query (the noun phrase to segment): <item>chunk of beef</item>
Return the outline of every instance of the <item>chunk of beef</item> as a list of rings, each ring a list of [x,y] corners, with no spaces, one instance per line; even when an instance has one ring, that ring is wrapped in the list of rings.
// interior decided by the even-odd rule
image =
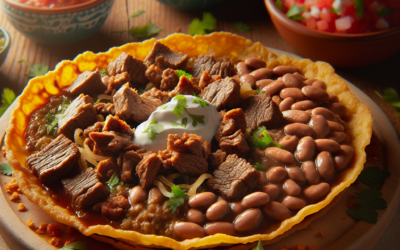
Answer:
[[[243,198],[254,185],[260,177],[260,173],[250,164],[245,160],[240,158],[236,155],[229,155],[226,160],[213,172],[214,178],[208,180],[207,184],[210,189],[216,192],[220,195],[225,199],[229,201],[234,201]]]
[[[93,132],[102,132],[104,126],[104,122],[96,122],[94,125],[90,126],[84,130],[83,134],[84,136],[84,138],[88,138],[90,133]]]
[[[168,68],[177,69],[181,69],[185,67],[189,56],[180,52],[173,51],[169,48],[166,46],[157,41],[156,41],[151,51],[147,56],[144,62],[147,67],[150,67],[150,65],[155,64],[161,69],[164,70]]]
[[[238,129],[242,130],[242,132],[245,132],[247,128],[246,123],[246,117],[243,111],[239,108],[240,109],[234,109],[227,112],[223,114],[223,119],[216,133],[215,137],[218,142],[220,141],[221,137],[231,135],[235,133]]]
[[[145,75],[147,68],[144,64],[142,60],[135,58],[128,54],[122,51],[121,55],[116,58],[115,61],[109,63],[107,70],[110,76],[114,76],[120,74],[127,71],[130,76],[131,83],[135,86],[144,87],[147,82]]]
[[[244,154],[248,152],[250,149],[241,130],[239,128],[234,134],[227,136],[222,137],[219,143],[219,145],[221,149],[229,154],[235,154],[239,156]]]
[[[101,76],[98,69],[94,70],[96,71],[84,71],[83,73],[79,74],[72,84],[67,87],[63,90],[65,94],[75,96],[77,96],[82,93],[86,95],[102,94],[106,91],[107,87],[103,82],[101,78]]]
[[[116,116],[108,115],[104,123],[104,126],[103,131],[112,131],[120,133],[130,135],[128,136],[132,136],[134,132],[126,122],[118,118],[120,117]],[[96,132],[100,132],[102,131],[98,131]]]
[[[149,67],[148,68],[145,73],[147,80],[153,83],[158,87],[160,86],[162,78],[163,72],[160,68],[153,64]]]
[[[186,174],[193,176],[199,176],[204,173],[208,172],[208,164],[206,160],[202,157],[196,156],[196,155],[181,153],[177,153],[172,156],[171,162],[173,167],[180,172]]]
[[[84,129],[94,124],[97,120],[97,113],[95,109],[92,104],[93,100],[88,96],[82,94],[74,100],[66,110],[61,118],[59,119],[58,124],[59,128],[58,133],[63,134],[69,139],[73,140],[75,130],[78,128]]]
[[[201,91],[201,90],[198,86],[194,85],[193,84],[185,75],[181,76],[178,84],[173,91],[170,92],[169,95],[171,98],[177,95],[193,95],[194,92],[198,96]]]
[[[121,180],[125,182],[134,180],[133,179],[136,167],[141,160],[143,159],[142,155],[141,155],[133,150],[131,150],[122,154],[122,161],[121,163],[122,167]]]
[[[181,137],[177,134],[169,134],[168,136],[167,143],[167,147],[169,150],[181,153],[187,153],[195,155],[201,157],[203,157],[203,141],[201,137],[195,134],[190,134],[184,133],[182,137]]]
[[[118,166],[115,158],[113,157],[108,158],[108,159],[100,161],[97,167],[97,171],[102,180],[105,181],[109,180],[113,174],[116,174],[118,177],[120,172],[120,167]]]
[[[207,141],[206,140],[203,144],[203,158],[207,160],[209,156],[211,153],[211,144]]]
[[[218,168],[218,166],[222,164],[226,159],[227,155],[228,154],[220,149],[217,150],[217,151],[210,154],[209,159],[210,163],[209,165],[214,169]]]
[[[93,132],[89,134],[89,138],[93,140],[94,144],[93,152],[96,154],[97,151],[105,151],[116,152],[132,144],[132,137],[126,134],[124,134],[112,131],[105,131],[101,132]]]
[[[97,201],[109,195],[109,191],[107,187],[100,182],[97,172],[92,168],[87,168],[73,178],[63,179],[62,182],[67,195],[71,196],[72,203],[76,208],[81,209],[95,203]]]
[[[235,133],[238,129],[237,125],[236,127],[236,122],[232,119],[223,119],[215,135],[215,139],[219,142],[220,141],[222,137],[231,135]]]
[[[172,163],[171,159],[173,154],[173,151],[166,149],[168,150],[160,151],[159,150],[159,155],[161,158],[163,162],[163,163],[159,171],[161,173],[165,171],[170,169],[172,167]]]
[[[115,115],[115,107],[113,103],[97,103],[99,104],[95,104],[94,107],[96,110],[97,114],[104,114],[109,115],[107,114]]]
[[[105,94],[109,95],[113,93],[115,89],[117,91],[123,84],[128,83],[132,80],[131,79],[130,76],[128,72],[123,72],[121,73],[116,75],[109,78],[109,82],[107,90],[106,89]]]
[[[265,94],[261,94],[246,98],[242,103],[242,109],[246,116],[246,120],[247,126],[254,130],[261,126],[265,126],[267,129],[271,129],[279,127],[283,118],[282,114],[278,106],[272,99],[269,95]]]
[[[240,85],[232,78],[227,78],[219,80],[212,83],[203,89],[199,95],[202,99],[206,100],[215,106],[219,112],[224,109],[230,109],[234,108],[239,105],[240,99]]]
[[[159,156],[155,153],[150,153],[152,154],[147,154],[139,163],[136,167],[136,171],[140,179],[140,183],[142,188],[147,188],[151,187],[156,176],[158,171],[162,164],[162,161]]]
[[[170,91],[174,90],[177,85],[179,81],[179,77],[177,71],[174,70],[169,68],[169,69],[164,70],[162,74],[162,78],[161,82],[160,89],[164,91]]]
[[[115,107],[116,115],[120,117],[121,119],[126,120],[130,120],[135,122],[140,123],[147,120],[151,113],[157,109],[158,103],[151,99],[143,98],[139,96],[137,92],[132,89],[127,85],[124,85],[113,97]]]
[[[221,79],[221,76],[217,75],[212,76],[206,71],[204,71],[201,76],[199,80],[199,82],[198,86],[202,89],[203,89],[213,82]]]
[[[161,91],[155,88],[150,89],[152,90],[147,91],[141,95],[141,97],[152,101],[158,106],[159,106],[168,102],[169,98],[169,93],[167,92]]]
[[[204,71],[206,71],[211,75],[218,75],[224,78],[231,76],[233,76],[233,66],[235,66],[231,63],[233,62],[227,61],[222,62],[217,60],[211,55],[201,55],[195,60],[193,68],[193,76],[196,77],[201,77]]]
[[[26,162],[28,166],[32,169],[34,174],[39,177],[40,182],[47,186],[51,185],[60,180],[70,172],[76,164],[80,157],[80,153],[76,145],[70,140],[61,133],[57,138],[53,140],[44,148],[39,152],[35,154],[31,155],[26,158]]]
[[[113,197],[109,197],[102,205],[101,209],[101,213],[107,218],[113,220],[111,219],[116,219],[125,213],[130,206],[128,199],[121,195]]]

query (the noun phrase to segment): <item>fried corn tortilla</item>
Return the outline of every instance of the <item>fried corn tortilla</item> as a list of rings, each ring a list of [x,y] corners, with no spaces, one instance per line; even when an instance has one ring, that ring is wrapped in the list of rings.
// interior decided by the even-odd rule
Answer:
[[[41,184],[38,179],[26,165],[24,159],[31,154],[26,148],[25,132],[29,122],[30,115],[36,110],[46,104],[51,96],[62,94],[62,89],[70,85],[81,72],[98,68],[107,68],[108,64],[124,52],[142,60],[146,57],[151,50],[156,39],[147,40],[141,43],[133,43],[110,49],[108,52],[96,54],[90,52],[86,52],[78,56],[72,61],[62,61],[57,65],[55,70],[31,80],[22,94],[17,100],[17,107],[13,112],[5,139],[7,160],[14,168],[14,176],[24,195],[40,207],[55,220],[59,222],[75,228],[85,235],[96,235],[98,239],[110,242],[122,249],[128,249],[128,244],[134,247],[129,249],[156,248],[166,247],[174,249],[207,248],[219,246],[251,243],[260,240],[265,244],[287,233],[295,226],[303,221],[309,216],[325,208],[345,189],[354,182],[361,171],[366,158],[365,147],[369,144],[372,131],[372,116],[367,106],[359,101],[350,91],[345,81],[336,74],[334,70],[329,64],[322,62],[313,62],[307,59],[293,59],[284,55],[279,57],[259,43],[254,43],[246,38],[228,33],[215,33],[208,35],[194,37],[182,34],[175,34],[158,41],[175,51],[179,51],[194,57],[203,54],[210,54],[218,58],[236,58],[243,60],[249,57],[258,57],[266,61],[268,69],[280,65],[292,65],[298,67],[307,78],[316,78],[326,83],[328,93],[336,95],[341,103],[347,107],[348,131],[352,139],[351,144],[355,151],[351,166],[341,172],[335,182],[331,184],[330,192],[324,199],[315,204],[309,205],[298,211],[296,215],[277,224],[275,228],[263,234],[252,235],[245,237],[236,237],[222,234],[218,234],[205,237],[179,241],[164,236],[146,235],[133,231],[116,229],[109,225],[98,225],[86,226],[77,216],[55,202],[49,192]]]

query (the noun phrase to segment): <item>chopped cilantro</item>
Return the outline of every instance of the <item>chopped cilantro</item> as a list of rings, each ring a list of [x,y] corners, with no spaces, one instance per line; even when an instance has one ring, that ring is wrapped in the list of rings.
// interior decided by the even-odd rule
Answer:
[[[171,187],[171,191],[175,196],[176,197],[180,198],[184,198],[188,196],[188,195],[183,192],[180,188],[179,186],[175,185]]]
[[[12,103],[13,103],[16,98],[15,94],[12,90],[8,88],[4,88],[3,90],[2,99],[2,103],[0,107],[0,118]]]
[[[300,14],[305,10],[305,7],[298,7],[295,2],[291,8],[290,8],[286,14],[286,16],[294,20],[300,20],[305,18]]]
[[[38,76],[42,76],[46,74],[48,71],[48,66],[42,63],[34,64],[33,63],[32,68],[30,65],[26,60],[22,59],[17,62],[22,62],[26,64],[29,70],[27,76],[29,78],[33,78]]]
[[[276,0],[275,4],[277,8],[281,10],[282,11],[283,10],[282,1],[283,0]]]
[[[148,133],[148,138],[153,141],[156,137],[159,134],[165,131],[165,128],[160,124],[158,124],[158,121],[151,121],[148,126],[147,129],[142,133]]]
[[[386,88],[385,90],[384,88],[384,93],[382,96],[379,92],[375,91],[375,92],[379,97],[385,101],[389,102],[398,112],[400,112],[400,98],[397,92],[397,91],[392,88]],[[397,112],[397,116],[400,116],[400,113],[398,113]]]
[[[266,128],[263,126],[261,127],[260,127],[255,131],[253,133],[251,137],[251,146],[255,148],[260,148],[264,149],[268,146],[272,146],[282,148],[282,145],[274,141],[273,140],[269,135],[267,132]]]
[[[130,16],[134,18],[139,16],[145,13],[145,11],[144,10],[140,10],[135,13]]]
[[[262,94],[266,93],[264,92],[266,91],[258,90],[257,88],[256,93],[257,95]]]
[[[47,127],[47,135],[57,135],[58,129],[58,124],[59,120],[63,117],[63,114],[65,111],[69,106],[71,102],[70,99],[66,98],[64,98],[63,103],[60,105],[55,109],[50,110],[45,116],[45,117],[47,120],[46,129]]]
[[[2,173],[4,175],[11,176],[13,172],[13,170],[12,166],[8,163],[4,163],[0,164],[0,173]]]
[[[192,76],[192,75],[182,70],[177,70],[178,77],[181,78],[184,74],[187,78],[191,78]]]
[[[139,95],[140,95],[146,92],[146,90],[142,88],[138,88],[137,91]]]
[[[256,162],[253,166],[254,168],[260,171],[263,171],[267,169],[262,165],[260,163]]]
[[[130,29],[131,36],[135,38],[140,39],[148,38],[154,36],[155,36],[160,32],[162,31],[162,28],[158,27],[150,22],[140,27],[134,27]]]
[[[257,245],[253,248],[251,249],[254,250],[264,250],[262,243],[262,242],[263,241],[259,240]]]
[[[167,200],[167,204],[172,214],[176,211],[176,209],[184,203],[184,198],[188,196],[183,191],[183,190],[180,189],[179,186],[175,185],[171,187],[171,191],[173,195],[173,197],[170,197],[168,201]]]
[[[175,108],[173,109],[173,113],[179,118],[183,113],[188,106],[187,105],[187,100],[185,96],[181,95],[178,95],[173,99],[177,100],[177,104]]]
[[[328,12],[334,13],[338,15],[342,14],[341,13],[341,11],[333,8],[332,8],[328,10],[330,11]]]
[[[197,18],[194,19],[189,26],[189,34],[193,36],[197,34],[202,35],[206,33],[214,31],[216,26],[217,20],[213,17],[211,13],[206,12],[204,13],[203,14],[203,20],[201,21]]]
[[[233,24],[235,26],[233,27],[240,31],[246,32],[247,31],[251,31],[252,29],[253,28],[241,22],[237,22]]]
[[[391,15],[394,11],[394,9],[392,8],[379,7],[376,11],[375,13],[376,15],[380,15],[384,16]]]
[[[84,242],[78,241],[74,241],[76,242],[73,242],[59,249],[60,250],[89,250],[89,249],[86,243]]]
[[[99,74],[100,72],[101,77],[108,76],[109,76],[109,75],[106,69],[100,69]]]
[[[169,123],[173,126],[180,126],[184,128],[186,128],[187,124],[187,118],[185,117],[183,118],[181,123],[173,122]]]
[[[364,9],[365,0],[354,0],[354,6],[356,10],[358,17],[361,18],[363,17],[363,13]]]
[[[113,174],[110,178],[106,183],[108,184],[110,188],[113,188],[119,184],[119,179],[115,173],[113,173]]]
[[[362,183],[368,186],[373,186],[378,187],[382,185],[383,185],[384,181],[391,175],[387,170],[382,170],[378,167],[369,167],[362,171],[358,178]]]
[[[204,120],[205,116],[203,115],[196,115],[190,114],[187,110],[186,108],[185,110],[193,120],[192,124],[194,128],[195,127],[197,126],[197,123],[201,123],[204,124]]]
[[[165,105],[160,108],[163,110],[165,110],[168,106],[169,105]]]
[[[205,101],[199,97],[198,98],[194,92],[193,95],[195,96],[195,100],[194,98],[193,103],[199,104],[203,107],[209,106],[209,104]]]

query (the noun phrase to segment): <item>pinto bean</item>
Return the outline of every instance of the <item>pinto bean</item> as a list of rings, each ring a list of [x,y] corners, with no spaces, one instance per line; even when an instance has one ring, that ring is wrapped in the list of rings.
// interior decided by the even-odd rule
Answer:
[[[101,79],[104,85],[107,86],[109,85],[109,78],[111,78],[107,75],[106,75],[101,78],[103,79]]]
[[[314,155],[315,151],[315,145],[314,140],[312,137],[308,136],[301,138],[297,146],[295,154],[298,161],[303,162],[310,160]]]
[[[306,78],[301,74],[297,72],[295,72],[292,74],[300,80],[301,81],[303,82],[308,79]]]
[[[291,107],[295,102],[293,98],[289,97],[287,98],[286,98],[280,103],[279,107],[281,112],[286,111],[291,109]]]
[[[305,181],[305,176],[303,171],[297,166],[293,164],[289,165],[286,166],[286,167],[288,174],[289,178],[295,181],[300,183]]]
[[[222,199],[213,204],[207,209],[206,214],[207,219],[211,221],[214,221],[218,219],[224,215],[229,211],[229,207],[228,202]]]
[[[284,182],[283,187],[283,189],[288,195],[295,196],[299,195],[301,193],[301,189],[299,185],[294,181],[292,179],[288,179]]]
[[[346,137],[345,133],[341,132],[336,132],[334,131],[329,134],[328,134],[326,138],[329,139],[333,140],[340,144],[340,143],[344,141]]]
[[[305,175],[305,178],[308,184],[312,184],[310,185],[316,184],[320,182],[320,177],[316,168],[315,163],[314,161],[307,161],[302,164],[302,168]]]
[[[291,217],[292,215],[291,211],[285,206],[281,203],[275,201],[271,201],[263,206],[262,207],[262,211],[268,216],[273,219],[278,221],[282,221]]]
[[[266,94],[271,96],[281,91],[285,86],[283,82],[284,81],[278,80],[275,81],[269,84],[262,89],[263,92],[264,90]]]
[[[299,69],[297,67],[293,66],[288,66],[280,65],[282,66],[277,66],[273,69],[273,73],[277,74],[275,75],[283,76],[288,73],[290,73],[292,74],[296,72],[301,73]]]
[[[329,97],[328,93],[324,90],[320,88],[312,86],[306,86],[302,88],[302,93],[310,99],[318,103],[324,102],[328,102],[329,101]],[[316,82],[312,83],[315,84],[315,83]]]
[[[264,79],[267,79],[273,75],[273,73],[271,69],[267,68],[260,68],[249,74],[252,75],[255,79],[257,81]]]
[[[311,117],[312,116],[308,113],[304,111],[296,110],[286,110],[288,111],[283,111],[282,114],[285,120],[290,123],[302,123],[306,124],[310,121]]]
[[[267,185],[259,189],[260,192],[265,192],[263,193],[269,194],[267,195],[271,198],[269,199],[274,199],[278,194],[279,193],[279,189],[276,185],[270,184],[268,185]]]
[[[178,236],[183,239],[201,238],[207,236],[203,227],[198,225],[194,223],[188,222],[177,222],[174,226],[174,230],[177,236]]]
[[[266,148],[264,152],[268,156],[279,162],[284,164],[291,163],[295,160],[294,155],[290,152],[286,150],[278,148],[279,147],[268,147],[270,148]]]
[[[203,192],[195,195],[191,198],[189,200],[188,204],[193,208],[200,208],[205,207],[215,202],[216,200],[216,196],[214,193],[210,192]]]
[[[165,197],[161,192],[158,187],[154,187],[150,189],[149,193],[148,204],[161,204],[164,200],[165,202]]]
[[[284,167],[278,166],[276,167],[270,168],[270,169],[267,174],[267,179],[272,183],[279,183],[283,181],[287,176],[287,171]]]
[[[312,85],[314,87],[321,88],[319,89],[326,90],[326,86],[325,83],[319,80],[317,80],[313,82]]]
[[[274,95],[273,97],[272,95],[272,101],[273,101],[279,106],[282,100],[278,95]]]
[[[321,107],[316,107],[318,108],[314,108],[311,113],[313,114],[311,115],[322,115],[326,120],[335,121],[336,121],[336,118],[334,113],[333,113],[329,110],[325,108]]]
[[[329,134],[330,130],[329,121],[328,121],[321,115],[313,115],[310,120],[309,125],[313,130],[316,138],[324,138]]]
[[[254,192],[244,197],[241,202],[243,207],[247,208],[251,208],[263,205],[269,202],[270,198],[268,194],[263,192]]]
[[[298,210],[306,206],[306,201],[300,198],[292,196],[285,196],[287,197],[283,198],[283,205],[290,209],[294,210]]]
[[[297,136],[284,136],[279,142],[279,144],[283,146],[283,149],[290,151],[294,150],[296,147],[299,141],[299,140]]]
[[[310,100],[303,100],[305,101],[300,101],[293,104],[291,107],[292,110],[306,110],[315,108],[317,105],[318,104],[314,101]]]
[[[196,209],[189,209],[187,215],[187,219],[190,223],[191,222],[201,225],[204,223],[205,219],[203,212],[200,211]]]
[[[292,74],[288,73],[283,76],[283,81],[287,87],[292,88],[301,88],[303,84],[303,82],[298,78]]]
[[[305,85],[309,85],[308,86],[312,85],[313,82],[317,81],[317,79],[307,79],[303,81]]]
[[[247,83],[249,83],[252,89],[253,88],[255,87],[255,83],[256,81],[254,77],[252,75],[248,74],[243,74],[245,75],[241,75],[239,80],[242,84]]]
[[[334,113],[340,116],[340,117],[344,116],[346,112],[346,108],[343,104],[339,103],[326,103],[322,106],[328,109]]]
[[[131,204],[137,204],[143,202],[147,199],[147,194],[141,186],[136,186],[131,189],[130,188],[129,195],[129,200]]]
[[[262,89],[271,83],[275,81],[271,79],[264,79],[262,80],[257,80],[255,86],[256,84],[257,89]]]
[[[231,209],[234,213],[235,214],[237,215],[242,213],[242,212],[246,210],[247,209],[243,207],[241,203],[241,201],[237,201],[235,202],[231,202],[230,205]]]
[[[340,146],[336,141],[329,139],[319,139],[315,140],[315,145],[317,150],[321,152],[322,151],[327,151],[331,153],[335,153],[339,151],[340,150]]]
[[[236,234],[235,225],[229,222],[214,222],[212,223],[207,223],[204,228],[207,235],[213,235],[219,233],[220,233],[228,235],[232,235],[232,236]]]
[[[250,74],[252,70],[253,69],[251,69],[247,66],[245,62],[239,62],[236,67],[237,67],[238,76],[239,75]]]
[[[354,153],[354,148],[348,145],[340,145],[340,149],[337,153],[334,158],[334,164],[336,169],[339,170],[346,168],[351,161],[353,157]]]
[[[286,135],[294,135],[300,138],[301,138],[305,136],[310,136],[314,134],[314,130],[308,125],[300,123],[294,123],[287,125],[284,127],[284,131]]]
[[[330,93],[329,98],[329,102],[332,103],[339,103],[339,100],[337,96],[335,95],[331,95]]]
[[[252,208],[245,211],[236,218],[234,222],[235,228],[237,231],[241,232],[249,230],[256,226],[259,222],[261,218],[261,213],[260,209],[256,208]]]
[[[296,88],[285,88],[281,90],[279,96],[284,99],[288,97],[292,97],[296,102],[301,101],[306,99],[305,95],[304,95],[300,89]]]
[[[330,178],[332,175],[334,171],[334,164],[332,155],[328,152],[326,151],[322,151],[324,152],[319,153],[315,160],[317,169],[321,178],[326,179]]]
[[[344,132],[345,129],[340,123],[332,121],[327,121],[329,127],[331,131],[342,132]]]
[[[266,62],[261,59],[260,59],[256,57],[250,57],[245,60],[246,65],[254,69],[265,68],[266,66]]]
[[[329,184],[325,182],[321,182],[321,183],[314,185],[309,186],[308,188],[304,189],[303,193],[305,198],[310,201],[315,201],[321,198],[328,193],[330,189],[330,185]]]

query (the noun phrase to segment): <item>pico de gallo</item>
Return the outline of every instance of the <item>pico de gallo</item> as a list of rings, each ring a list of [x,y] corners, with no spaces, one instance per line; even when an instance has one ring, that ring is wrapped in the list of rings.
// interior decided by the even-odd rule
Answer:
[[[92,0],[14,0],[14,1],[28,5],[34,6],[37,7],[53,8],[64,7],[79,4],[91,1]]]
[[[386,29],[400,25],[400,0],[275,0],[276,6],[284,12],[289,18],[299,22],[311,29],[327,32],[352,34],[373,32]]]

